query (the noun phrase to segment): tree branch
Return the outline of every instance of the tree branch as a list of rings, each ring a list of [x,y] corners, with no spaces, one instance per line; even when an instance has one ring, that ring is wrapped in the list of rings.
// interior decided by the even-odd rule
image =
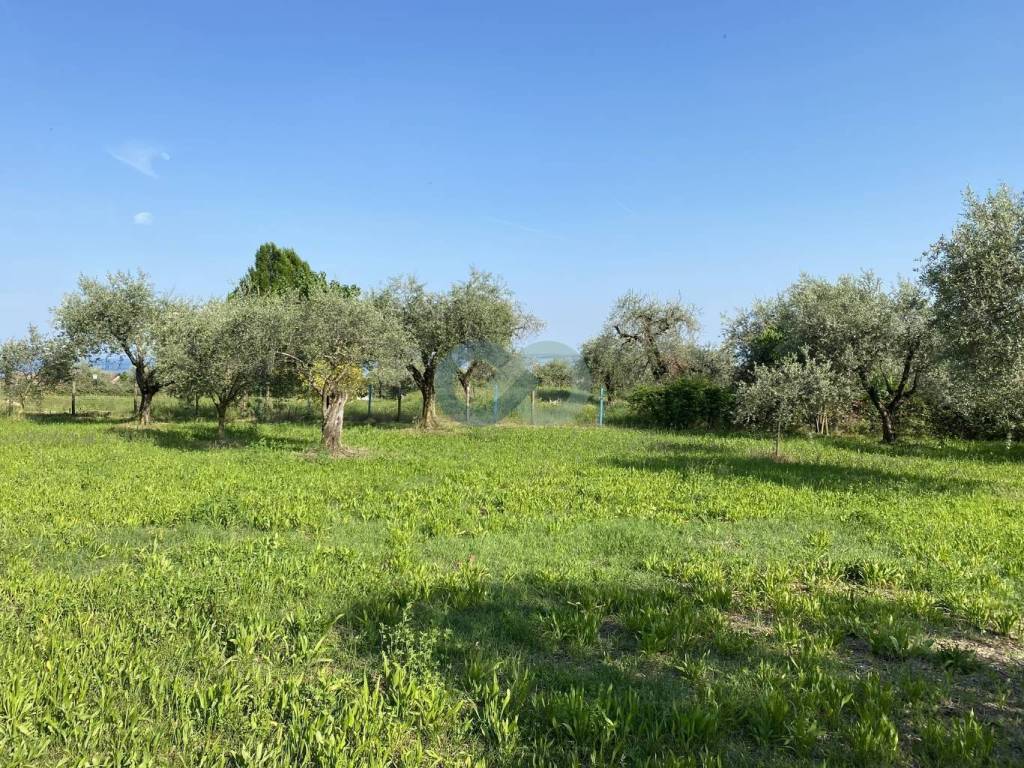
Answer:
[[[885,411],[885,407],[881,400],[877,390],[869,381],[866,372],[862,367],[857,367],[857,373],[858,377],[869,398],[872,403],[881,414]]]
[[[915,342],[907,351],[899,384],[893,396],[886,407],[890,411],[897,407],[901,401],[912,394],[913,390],[909,393],[905,392],[910,379],[913,363],[919,343]],[[914,388],[916,391],[917,379],[915,375],[915,381]]]

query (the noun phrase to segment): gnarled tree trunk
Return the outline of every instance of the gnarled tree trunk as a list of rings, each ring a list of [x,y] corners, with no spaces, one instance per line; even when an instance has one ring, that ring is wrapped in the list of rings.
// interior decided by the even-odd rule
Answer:
[[[871,402],[878,412],[882,428],[883,442],[887,444],[893,444],[897,442],[896,420],[898,412],[903,403],[910,399],[917,392],[920,372],[914,372],[913,368],[917,345],[913,345],[906,353],[899,383],[895,388],[889,387],[892,394],[888,401],[884,401],[877,387],[870,381],[868,372],[863,369],[857,371],[858,376]]]
[[[882,441],[887,444],[894,444],[897,440],[897,435],[895,426],[896,420],[896,414],[900,404],[901,400],[894,400],[887,403],[882,401],[877,391],[874,387],[866,387],[869,398],[876,410],[880,419],[882,430]]]
[[[152,400],[162,386],[156,381],[153,370],[147,370],[144,362],[136,361],[134,368],[136,385],[140,398],[136,414],[139,424],[143,426],[151,424],[152,419]]]
[[[437,427],[435,378],[436,368],[435,364],[431,362],[424,365],[422,372],[414,366],[409,366],[409,370],[422,396],[421,426],[428,429]]]
[[[140,390],[140,399],[137,416],[139,424],[144,426],[150,424],[152,420],[152,403],[156,390],[147,387]]]
[[[339,456],[342,451],[342,435],[344,419],[344,410],[348,395],[334,395],[323,397],[322,428],[322,444],[331,456]]]
[[[437,428],[438,422],[436,411],[436,393],[432,376],[430,382],[420,387],[423,398],[421,416],[422,426],[425,428]]]

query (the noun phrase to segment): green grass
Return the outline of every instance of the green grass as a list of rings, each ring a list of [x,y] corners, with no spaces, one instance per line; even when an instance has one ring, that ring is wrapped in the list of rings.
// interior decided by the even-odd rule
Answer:
[[[1024,599],[1024,451],[983,444],[918,442],[890,449],[867,440],[790,440],[785,463],[770,461],[767,442],[747,438],[679,435],[622,429],[498,427],[437,432],[358,425],[345,432],[358,457],[332,461],[310,451],[318,434],[311,423],[235,424],[221,446],[208,422],[167,423],[147,430],[99,417],[28,416],[0,422],[0,760],[3,766],[770,765],[1019,765],[1024,758],[1021,615]]]
[[[503,417],[503,423],[544,426],[569,424],[596,425],[598,405],[594,402],[581,406],[576,402],[567,404],[565,390],[537,389],[537,396],[532,412],[529,399],[524,400],[511,414]],[[346,408],[346,423],[386,425],[393,422],[411,424],[420,416],[422,401],[419,392],[405,393],[400,412],[396,398],[374,396],[372,406],[364,399],[351,399]],[[317,404],[302,398],[274,399],[268,409],[260,398],[252,398],[229,410],[231,419],[253,419],[259,422],[295,421],[313,423],[318,419]],[[84,393],[77,396],[77,414],[82,418],[121,419],[131,417],[133,410],[133,400],[130,396],[109,394]],[[195,404],[161,395],[154,400],[153,410],[155,419],[179,420],[196,418]],[[28,402],[26,410],[29,415],[70,415],[71,402],[69,394],[48,394],[39,402]],[[471,401],[470,421],[474,425],[486,425],[492,423],[493,403],[489,390],[474,392]],[[628,419],[628,408],[623,401],[606,405],[606,421],[624,424]],[[200,401],[199,418],[216,419],[214,407],[207,398]],[[464,407],[460,405],[456,416],[461,420],[464,416]],[[5,405],[0,403],[0,415],[6,415]]]
[[[270,408],[265,408],[261,398],[254,398],[228,411],[232,419],[247,418],[273,422],[286,421],[304,421],[312,423],[318,418],[317,403],[301,398],[274,399]],[[401,423],[411,423],[419,415],[421,400],[418,393],[410,393],[404,397],[400,414],[396,399],[375,398],[371,408],[366,400],[351,400],[346,409],[346,420],[350,423],[363,423],[370,421],[381,424],[396,421],[399,414]],[[133,413],[133,400],[131,396],[87,393],[77,396],[77,414],[84,419],[128,419]],[[168,420],[195,419],[195,404],[161,395],[153,401],[154,418]],[[26,410],[29,415],[61,416],[70,414],[70,395],[47,394],[41,402],[28,402]],[[199,418],[212,420],[217,417],[210,399],[201,399]]]

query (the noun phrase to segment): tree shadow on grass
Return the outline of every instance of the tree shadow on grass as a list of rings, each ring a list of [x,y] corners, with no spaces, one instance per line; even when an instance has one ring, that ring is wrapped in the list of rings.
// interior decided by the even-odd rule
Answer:
[[[73,416],[67,413],[24,413],[24,418],[34,423],[46,425],[102,424],[125,424],[134,421],[134,417],[119,415],[115,416],[108,412],[84,412]]]
[[[308,439],[283,435],[273,431],[261,430],[257,425],[239,425],[229,426],[223,440],[218,439],[216,424],[194,423],[168,425],[156,424],[146,428],[133,428],[130,422],[111,428],[110,432],[124,440],[145,442],[164,448],[181,451],[196,452],[249,448],[258,446],[278,450],[303,451],[316,449],[318,444],[315,436],[311,435]]]
[[[947,444],[935,444],[915,442],[898,442],[893,445],[845,437],[828,438],[828,445],[855,453],[941,460],[963,460],[975,462],[995,464],[1024,464],[1024,445],[1015,442],[1008,450],[1004,442],[982,441],[957,441]]]
[[[924,653],[895,658],[855,649],[835,632],[853,617],[874,626],[901,606],[877,596],[858,605],[839,600],[825,603],[826,614],[786,637],[769,616],[745,617],[728,596],[706,585],[674,580],[646,587],[532,576],[502,582],[482,580],[463,568],[444,585],[429,589],[399,588],[372,596],[350,607],[342,624],[357,634],[370,662],[381,655],[414,666],[431,657],[448,687],[473,700],[479,728],[497,765],[665,765],[703,751],[720,755],[724,764],[805,764],[823,759],[838,765],[871,764],[873,756],[859,751],[857,727],[864,720],[896,723],[905,758],[923,743],[919,731],[924,721],[941,726],[940,734],[976,706],[978,718],[999,737],[994,757],[1020,755],[1024,749],[1024,729],[1018,697],[1002,708],[984,709],[998,684],[1012,678],[1015,698],[1020,696],[1020,674],[976,658],[961,672],[943,667],[945,657]]]
[[[411,419],[406,420],[405,418],[399,422],[387,419],[379,420],[375,418],[365,419],[352,419],[346,415],[345,428],[358,426],[384,430],[405,430],[418,427],[417,423]]]
[[[654,472],[673,472],[684,474],[712,472],[726,476],[747,478],[786,487],[841,491],[865,487],[888,492],[922,493],[933,494],[952,492],[966,494],[983,485],[980,481],[944,476],[933,476],[904,471],[898,466],[892,471],[872,467],[852,466],[818,460],[809,461],[789,458],[778,460],[767,454],[741,451],[734,447],[671,443],[659,443],[652,446],[653,454],[642,458],[613,458],[606,462],[616,467]]]
[[[133,429],[131,421],[111,429],[115,433],[127,440],[145,440],[162,447],[184,451],[202,451],[249,448],[257,446],[272,449],[307,453],[321,451],[319,425],[309,425],[308,438],[285,435],[274,429],[267,429],[267,425],[240,422],[228,425],[223,441],[218,438],[216,425],[203,422],[194,422],[178,424],[155,424],[147,428]],[[411,429],[408,423],[368,425],[372,429]]]

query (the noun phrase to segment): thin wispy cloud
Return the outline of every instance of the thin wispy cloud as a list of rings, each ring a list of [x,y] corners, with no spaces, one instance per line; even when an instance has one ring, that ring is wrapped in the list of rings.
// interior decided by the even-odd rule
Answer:
[[[492,216],[487,216],[486,219],[495,223],[514,228],[537,235],[565,241],[568,239],[561,235],[514,221]]]
[[[152,178],[157,178],[157,174],[154,169],[154,162],[158,160],[169,161],[171,156],[162,149],[139,142],[128,142],[116,148],[107,151],[114,158],[137,171]]]
[[[152,224],[154,219],[152,212],[143,211],[135,214],[132,219],[136,225],[144,226],[148,226]]]

